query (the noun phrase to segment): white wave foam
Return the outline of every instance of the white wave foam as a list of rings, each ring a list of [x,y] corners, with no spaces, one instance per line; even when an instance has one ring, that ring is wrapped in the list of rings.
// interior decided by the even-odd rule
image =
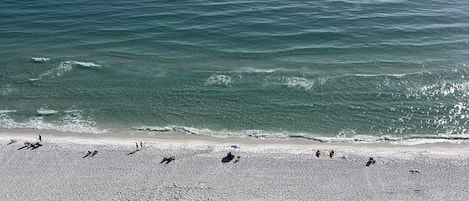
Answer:
[[[77,65],[83,67],[100,67],[101,65],[93,63],[94,62],[84,62],[76,61],[72,61],[73,66],[74,65]]]
[[[141,130],[154,131],[161,132],[174,131],[174,128],[170,127],[161,127],[151,126],[145,127],[147,126],[144,126],[140,127],[133,128],[136,130]]]
[[[147,127],[140,127],[135,130],[144,130],[162,132],[170,131],[174,131],[182,133],[203,135],[207,136],[223,138],[230,137],[249,137],[265,139],[277,139],[298,138],[302,138],[314,140],[324,142],[337,142],[360,143],[374,143],[387,140],[399,140],[399,138],[395,138],[383,136],[356,135],[354,130],[345,130],[335,137],[315,136],[310,135],[312,134],[300,133],[276,132],[271,132],[260,130],[244,130],[240,131],[220,130],[214,130],[197,128],[187,127],[174,126],[160,127],[155,127],[149,126]]]
[[[308,139],[323,142],[335,142],[356,143],[360,144],[365,143],[372,143],[389,142],[393,144],[409,145],[418,144],[434,143],[441,142],[456,143],[469,142],[469,135],[446,135],[442,134],[437,136],[415,136],[399,137],[387,135],[381,136],[364,135],[356,134],[355,130],[351,129],[345,129],[339,132],[338,136],[331,137],[315,135],[304,133],[273,132],[271,132],[260,130],[244,130],[240,131],[220,130],[214,130],[198,128],[175,126],[158,127],[156,126],[144,126],[133,129],[138,130],[161,132],[167,132],[172,131],[189,134],[202,135],[221,138],[232,137],[250,137],[266,139],[277,139],[300,138]]]
[[[27,79],[31,82],[37,81],[42,79],[42,77],[38,77],[36,78],[29,78]]]
[[[306,90],[311,90],[314,85],[314,80],[309,80],[305,78],[299,77],[283,77],[282,80],[287,86],[288,88],[292,88]]]
[[[410,97],[421,97],[421,96],[425,97],[444,96],[448,96],[457,94],[461,94],[462,97],[468,97],[469,95],[469,82],[451,83],[445,82],[447,81],[443,81],[438,83],[427,85],[415,88],[414,87],[410,88],[407,88],[407,96]]]
[[[6,113],[0,113],[0,128],[15,129],[19,129],[23,128],[30,129],[51,130],[55,130],[67,132],[103,133],[107,131],[98,129],[95,122],[90,118],[84,118],[81,111],[76,110],[74,111],[65,111],[65,115],[61,116],[58,121],[50,122],[45,121],[46,116],[35,116],[30,118],[24,122],[17,122]]]
[[[243,68],[238,71],[234,71],[236,72],[243,73],[271,73],[279,71],[281,71],[281,69],[264,69],[248,68]]]
[[[97,133],[101,133],[106,132],[97,128],[96,127],[96,122],[92,119],[89,117],[85,118],[80,110],[74,110],[70,111],[65,111],[66,113],[65,115],[61,117],[59,121],[57,122],[59,130],[63,131],[78,132]]]
[[[31,57],[31,61],[37,63],[44,63],[50,60],[50,58],[42,57]]]
[[[459,144],[463,142],[459,140],[443,139],[405,139],[407,140],[394,141],[390,142],[391,144],[398,145],[413,145],[426,144],[445,143]]]
[[[405,1],[403,0],[334,0],[332,1],[344,2],[356,4],[376,4],[393,3],[399,3]]]
[[[331,137],[317,136],[311,137],[311,139],[323,142],[339,142],[358,143],[374,143],[386,140],[392,139],[394,138],[382,136],[384,137],[377,136],[363,135],[359,135],[347,136],[349,137],[337,135],[336,137]]]
[[[65,73],[71,70],[72,70],[72,62],[68,61],[64,62],[61,62],[58,66],[43,73],[37,77],[35,78],[29,78],[30,81],[34,81],[41,80],[45,77],[50,76],[54,77],[57,76],[57,77],[61,76]]]
[[[403,77],[407,75],[412,75],[411,73],[409,74],[352,74],[349,76],[364,77],[387,77],[385,76],[390,77]]]
[[[7,114],[9,113],[0,113],[0,128],[6,128],[10,129],[12,128],[16,128],[16,124],[18,124]]]
[[[336,137],[339,138],[347,138],[347,136],[354,136],[356,135],[356,131],[352,129],[342,129]]]
[[[14,113],[17,111],[15,110],[0,110],[0,114],[9,113]]]
[[[45,77],[59,77],[73,69],[73,66],[86,67],[84,68],[96,67],[100,67],[101,65],[93,63],[93,62],[70,61],[65,61],[63,62],[62,62],[56,67],[48,70],[37,77],[32,78],[28,78],[28,80],[33,82],[36,81],[41,80]]]
[[[205,85],[206,86],[215,86],[213,85],[220,86],[229,86],[231,82],[231,77],[226,75],[217,74],[213,74],[206,80]]]
[[[37,110],[37,114],[41,116],[45,116],[52,115],[58,113],[58,111],[49,109],[48,110],[46,106],[44,107],[43,107]]]
[[[69,71],[72,70],[72,63],[68,61],[60,63],[58,67],[57,67],[55,72],[56,76],[60,76]]]

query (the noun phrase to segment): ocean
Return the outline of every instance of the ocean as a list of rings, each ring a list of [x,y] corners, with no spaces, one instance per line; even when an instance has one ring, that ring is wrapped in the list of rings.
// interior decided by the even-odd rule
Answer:
[[[141,1],[119,0],[114,1],[90,0],[72,1],[66,0],[18,1],[2,0],[0,6],[0,128],[23,128],[98,133],[132,130],[145,130],[159,132],[173,130],[195,134],[221,136],[288,137],[302,137],[325,141],[362,141],[440,138],[449,139],[469,139],[469,1],[451,0],[327,0],[317,1],[241,0]]]

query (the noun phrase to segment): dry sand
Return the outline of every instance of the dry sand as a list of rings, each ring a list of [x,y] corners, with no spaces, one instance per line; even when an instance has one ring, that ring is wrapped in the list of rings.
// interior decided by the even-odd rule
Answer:
[[[23,130],[0,130],[0,200],[426,200],[469,200],[469,142],[460,142],[459,144],[439,143],[416,145],[393,145],[388,143],[368,144],[338,143],[320,143],[302,139],[284,140],[243,138],[219,138],[172,133],[136,132],[101,134],[66,133],[53,131]],[[35,149],[23,148],[25,142],[36,142],[39,133],[42,137],[41,147]],[[240,157],[239,161],[221,162],[229,151]],[[135,152],[135,142],[144,142],[143,150]],[[175,156],[175,161],[160,163],[164,157]],[[373,157],[377,163],[365,167],[369,157]],[[332,159],[327,155],[329,149],[334,149],[336,154]],[[98,151],[97,155],[85,157],[88,151]],[[316,158],[315,152],[319,148],[323,153],[320,158]],[[233,144],[237,144],[241,149],[229,148]],[[8,145],[13,138],[18,141]]]

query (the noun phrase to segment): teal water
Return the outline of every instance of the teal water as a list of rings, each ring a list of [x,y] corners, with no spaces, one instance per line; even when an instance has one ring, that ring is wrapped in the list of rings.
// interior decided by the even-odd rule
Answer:
[[[175,129],[187,132],[205,134],[270,136],[274,137],[297,136],[319,139],[353,139],[357,140],[417,138],[469,138],[469,69],[469,2],[452,0],[388,0],[262,1],[131,1],[127,0],[107,1],[45,1],[0,1],[0,128],[28,128],[100,133],[105,131],[139,129],[163,131]]]

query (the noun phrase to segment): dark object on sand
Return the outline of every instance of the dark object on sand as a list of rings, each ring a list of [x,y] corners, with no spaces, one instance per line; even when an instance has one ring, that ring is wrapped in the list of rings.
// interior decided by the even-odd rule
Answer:
[[[38,148],[42,146],[42,144],[38,143],[40,142],[34,143],[25,142],[23,147],[19,148],[18,150],[24,149],[25,148],[33,150]]]
[[[159,163],[163,163],[166,162],[166,164],[167,164],[175,160],[175,156],[170,156],[172,157],[164,157],[162,161]]]
[[[41,144],[38,142],[34,144],[30,144],[30,146],[32,150],[38,148],[42,146],[42,144]]]
[[[375,164],[376,163],[376,159],[375,161],[372,157],[370,157],[366,165],[366,166],[370,166],[371,164]]]
[[[90,156],[90,157],[94,157],[97,153],[98,155],[98,151],[96,149],[95,152],[94,150]]]
[[[23,147],[18,148],[18,150],[22,150],[22,149],[30,147],[31,143],[27,142],[25,142]]]
[[[411,173],[414,174],[416,173],[421,174],[421,172],[417,170],[410,170]]]
[[[91,155],[93,153],[91,151],[87,151],[87,154],[81,158],[85,158]]]
[[[11,139],[11,141],[6,145],[10,145],[17,142],[16,140]]]
[[[237,156],[235,161],[232,163],[236,163],[239,162],[241,156]]]
[[[229,162],[233,160],[235,156],[230,152],[223,158],[222,159],[222,163],[226,163]]]
[[[320,150],[318,149],[316,152],[316,157],[319,158],[321,154]]]
[[[40,142],[41,140],[42,142],[42,136],[40,134],[38,138]]]
[[[334,150],[331,150],[329,153],[330,158],[332,158],[334,156],[335,152]]]
[[[137,150],[139,149],[135,150],[127,154],[128,155],[130,155],[134,154],[140,150]]]

